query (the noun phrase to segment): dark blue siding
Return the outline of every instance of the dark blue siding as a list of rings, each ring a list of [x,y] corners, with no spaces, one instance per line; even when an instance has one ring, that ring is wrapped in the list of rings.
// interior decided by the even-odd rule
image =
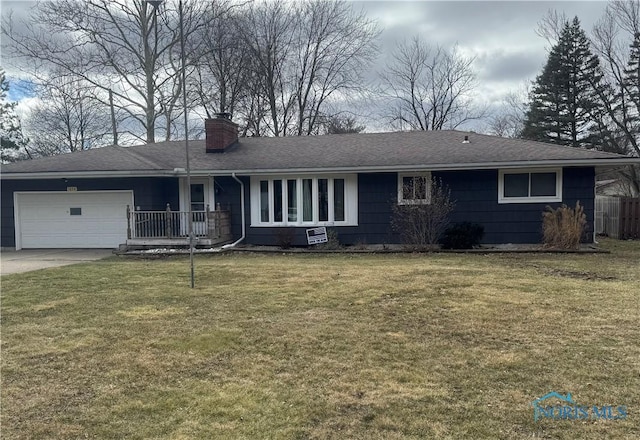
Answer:
[[[457,202],[451,218],[452,222],[470,221],[482,224],[485,229],[484,243],[540,243],[542,238],[542,214],[547,206],[557,207],[564,203],[573,208],[578,200],[583,207],[587,218],[587,241],[592,241],[594,210],[594,170],[591,166],[584,168],[564,168],[563,173],[563,199],[562,203],[498,204],[498,170],[455,171],[434,173],[435,178],[440,178],[451,190],[451,196]]]
[[[451,189],[451,196],[457,202],[451,218],[453,222],[470,221],[482,224],[485,229],[484,243],[539,243],[541,239],[541,225],[542,213],[548,204],[498,204],[498,170],[492,170],[434,172],[434,177],[439,178]],[[60,179],[20,181],[8,180],[2,181],[1,247],[15,247],[13,191],[65,191],[68,186],[75,186],[80,191],[105,190],[134,190],[135,204],[142,210],[163,210],[168,202],[174,210],[179,209],[178,178],[117,178],[111,179]],[[343,245],[398,243],[399,237],[391,229],[392,204],[397,200],[397,173],[372,173],[358,175],[358,227],[333,227]],[[564,168],[563,173],[563,203],[573,207],[578,200],[583,205],[588,220],[586,240],[590,242],[592,238],[594,211],[594,169],[590,167],[580,168]],[[216,177],[215,181],[216,201],[224,209],[230,209],[232,217],[232,233],[235,240],[241,236],[240,184],[231,177]],[[279,245],[280,228],[252,228],[250,224],[250,178],[240,177],[245,185],[246,243],[261,245]],[[294,245],[306,245],[305,228],[294,228]]]
[[[330,227],[337,233],[341,244],[349,245],[358,244],[368,244],[391,243],[397,242],[397,238],[390,229],[391,205],[396,196],[397,174],[393,173],[379,173],[377,174],[359,174],[358,179],[358,226],[350,226]],[[282,232],[282,228],[276,227],[250,227],[249,179],[245,179],[245,185],[246,195],[247,243],[259,245],[279,245],[279,236]],[[306,231],[307,227],[292,227],[294,238],[293,245],[298,246],[307,245]],[[239,217],[233,214],[234,222],[234,237],[239,235],[239,224],[235,226],[235,219]],[[221,180],[217,177],[216,182]]]
[[[179,210],[178,180],[173,178],[107,178],[103,179],[71,179],[21,180],[3,180],[1,192],[1,247],[15,247],[15,241],[13,193],[17,191],[66,191],[67,187],[77,187],[77,191],[122,190],[134,190],[134,204],[142,210],[164,210],[168,202],[173,210]]]
[[[451,216],[451,222],[469,221],[482,224],[485,229],[484,243],[540,243],[542,239],[542,213],[548,204],[555,208],[563,203],[573,208],[578,200],[584,208],[587,219],[586,241],[592,241],[594,206],[594,184],[595,174],[592,166],[583,168],[565,168],[563,172],[562,203],[528,203],[498,204],[498,170],[485,170],[434,172],[433,176],[442,180],[451,190],[451,198],[456,202],[454,211]],[[361,243],[398,243],[399,237],[391,231],[389,224],[391,216],[391,203],[395,203],[397,196],[397,174],[393,173],[383,174],[361,174],[358,179],[359,203],[359,226],[355,228],[336,228],[341,241],[346,244]]]
[[[359,243],[371,244],[394,243],[398,241],[397,235],[393,233],[390,224],[392,213],[392,205],[397,199],[397,173],[378,173],[374,174],[362,174],[358,176],[359,206],[359,226],[356,231],[352,231],[344,237],[347,244]]]
[[[451,217],[452,222],[470,221],[482,224],[485,229],[484,243],[541,243],[542,214],[548,204],[555,208],[563,203],[574,208],[577,200],[584,208],[588,221],[585,241],[592,241],[594,210],[594,169],[590,167],[578,168],[564,168],[563,173],[563,199],[562,203],[498,204],[498,170],[482,170],[434,172],[434,177],[439,178],[450,188],[452,198],[457,203]],[[333,227],[343,245],[398,243],[399,237],[390,228],[391,206],[397,199],[397,173],[372,173],[358,175],[358,200],[359,210],[357,227]],[[247,243],[262,245],[277,245],[279,228],[250,228],[249,178],[245,181],[246,189]],[[240,232],[239,209],[235,209],[239,195],[237,182],[230,182],[229,201],[233,206],[234,236],[239,238]],[[295,245],[306,245],[305,228],[295,228]],[[216,182],[224,181],[218,178]]]

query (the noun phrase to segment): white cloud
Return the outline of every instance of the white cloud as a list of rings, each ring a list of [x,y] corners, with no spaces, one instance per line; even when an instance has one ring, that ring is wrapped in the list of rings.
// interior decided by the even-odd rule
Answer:
[[[585,31],[589,33],[596,22],[603,14],[607,3],[602,1],[381,1],[353,2],[363,7],[383,28],[379,64],[383,65],[389,58],[389,54],[396,42],[418,36],[425,42],[449,48],[457,44],[459,52],[465,56],[475,58],[474,67],[477,73],[478,87],[475,94],[478,101],[493,108],[499,105],[508,93],[521,90],[524,84],[533,80],[541,72],[547,57],[548,42],[536,34],[538,24],[550,10],[556,10],[570,18],[578,16]]]
[[[493,103],[499,101],[510,91],[519,89],[524,82],[532,80],[540,73],[546,59],[547,42],[535,33],[538,24],[551,8],[565,13],[568,18],[578,15],[587,33],[602,15],[607,3],[603,1],[401,1],[389,1],[353,1],[353,6],[357,9],[361,8],[373,19],[377,20],[382,29],[378,67],[382,67],[389,58],[389,54],[396,42],[418,35],[425,41],[435,45],[450,47],[457,43],[462,54],[476,58],[475,67],[477,71],[479,84],[477,95],[481,101]],[[22,16],[33,6],[33,1],[10,1],[2,0],[2,15],[13,8],[16,15]]]

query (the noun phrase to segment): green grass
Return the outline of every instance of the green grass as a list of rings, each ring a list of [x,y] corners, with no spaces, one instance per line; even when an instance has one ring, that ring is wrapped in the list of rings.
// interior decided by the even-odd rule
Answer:
[[[223,254],[196,257],[196,289],[190,289],[187,258],[149,260],[113,258],[97,262],[2,277],[2,403],[1,426],[3,439],[95,438],[104,439],[401,439],[409,438],[468,439],[560,438],[565,439],[640,438],[640,242],[604,241],[612,254],[523,254],[337,255]],[[531,401],[551,391],[571,392],[578,405],[627,405],[627,420],[533,420]]]

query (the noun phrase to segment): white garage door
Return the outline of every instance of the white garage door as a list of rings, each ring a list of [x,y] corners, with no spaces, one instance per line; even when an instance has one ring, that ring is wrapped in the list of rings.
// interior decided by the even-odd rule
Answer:
[[[114,248],[126,241],[127,231],[126,205],[133,206],[133,191],[115,191],[81,192],[60,192],[16,193],[16,243],[18,248]]]

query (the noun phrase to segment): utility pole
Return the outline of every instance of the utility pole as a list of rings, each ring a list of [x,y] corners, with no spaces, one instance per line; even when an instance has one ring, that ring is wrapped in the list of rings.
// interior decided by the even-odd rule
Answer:
[[[183,1],[179,0],[179,17],[180,35],[181,57],[182,70],[181,74],[182,78],[182,87],[184,114],[185,148],[186,160],[187,186],[188,226],[189,248],[190,272],[190,283],[191,289],[195,287],[194,253],[193,226],[193,216],[191,200],[191,176],[189,152],[188,125],[186,78],[185,46],[184,35],[183,10]]]

